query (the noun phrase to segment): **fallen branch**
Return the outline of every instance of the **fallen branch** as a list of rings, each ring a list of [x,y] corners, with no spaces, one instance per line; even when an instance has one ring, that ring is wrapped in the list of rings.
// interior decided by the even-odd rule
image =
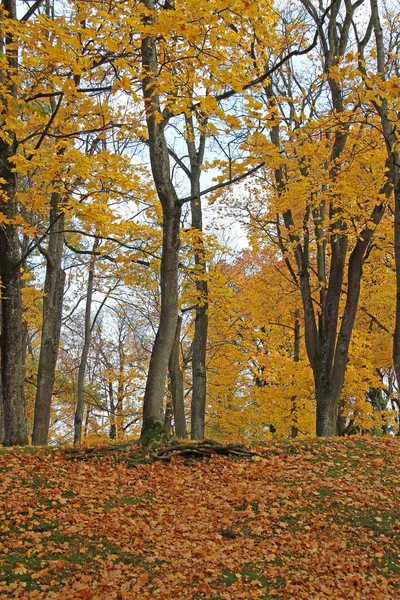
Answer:
[[[87,448],[78,447],[66,448],[62,451],[68,460],[88,460],[94,458],[101,458],[107,456],[113,456],[121,460],[127,460],[131,465],[156,461],[169,462],[173,457],[198,458],[210,457],[213,455],[218,455],[247,458],[249,459],[255,456],[259,456],[257,452],[252,451],[242,444],[236,443],[223,444],[212,440],[204,440],[192,442],[172,440],[173,441],[162,441],[154,445],[150,448],[140,447],[137,444],[131,443],[120,445],[111,445],[97,447]]]

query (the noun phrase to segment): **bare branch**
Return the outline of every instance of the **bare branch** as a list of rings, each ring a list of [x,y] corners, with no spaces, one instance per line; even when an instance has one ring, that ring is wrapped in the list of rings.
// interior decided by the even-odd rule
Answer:
[[[296,56],[301,56],[309,53],[316,47],[323,24],[327,15],[330,11],[335,1],[333,1],[325,10],[317,23],[317,26],[312,43],[302,50],[293,50],[279,60],[275,65],[270,68],[266,68],[263,74],[243,86],[242,89],[244,91],[253,87],[258,84],[263,82],[292,58]],[[232,89],[214,97],[219,101],[230,98],[238,93],[238,91]]]
[[[20,20],[21,22],[25,22],[26,21],[34,14],[37,9],[38,8],[43,4],[44,0],[36,0],[26,13]]]
[[[227,181],[217,184],[200,192],[199,196],[202,196],[220,189],[232,184],[236,183],[246,178],[254,173],[264,166],[266,162],[263,162],[258,165],[252,169],[242,174],[232,178]],[[196,196],[190,196],[179,200],[182,205],[188,202],[197,198],[197,194]]]
[[[360,306],[360,308],[371,320],[371,322],[373,322],[381,329],[386,332],[390,335],[393,333],[372,314],[367,310],[365,306]]]

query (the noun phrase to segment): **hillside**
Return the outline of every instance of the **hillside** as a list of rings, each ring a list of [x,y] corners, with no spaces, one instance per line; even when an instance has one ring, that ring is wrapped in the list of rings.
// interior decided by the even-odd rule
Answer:
[[[116,600],[143,598],[174,600],[228,600],[277,598],[400,599],[400,443],[398,439],[353,438],[344,439],[281,442],[257,449],[258,454],[251,459],[216,456],[203,459],[176,458],[167,464],[161,461],[135,466],[128,451],[93,459],[81,454],[74,458],[64,450],[0,450],[0,598],[63,600],[85,599]]]

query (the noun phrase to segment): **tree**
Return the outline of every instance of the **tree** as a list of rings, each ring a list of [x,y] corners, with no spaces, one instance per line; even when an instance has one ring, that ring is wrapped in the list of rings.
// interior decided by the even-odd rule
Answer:
[[[37,445],[47,444],[50,419],[50,412],[55,376],[55,371],[60,340],[65,274],[62,268],[62,261],[64,246],[64,228],[65,220],[62,205],[62,199],[59,193],[53,192],[51,198],[49,237],[48,248],[41,250],[46,260],[46,274],[44,288],[42,329],[37,381],[37,387],[32,444]]]
[[[85,311],[84,332],[83,344],[81,354],[78,373],[77,396],[77,404],[75,414],[75,422],[74,443],[78,443],[81,441],[83,416],[85,396],[84,385],[85,372],[86,368],[90,345],[91,335],[95,320],[92,324],[91,313],[94,281],[95,275],[96,250],[99,245],[99,240],[96,236],[93,243],[92,253],[90,260],[87,284]],[[98,317],[99,310],[96,314]]]
[[[175,428],[175,433],[178,438],[187,438],[187,431],[184,401],[184,384],[182,372],[180,366],[180,362],[179,358],[180,352],[180,338],[182,321],[182,317],[178,315],[178,317],[173,346],[171,352],[168,365],[170,381],[170,387]]]
[[[394,195],[394,249],[396,272],[396,314],[393,343],[393,361],[397,380],[400,381],[400,154],[398,148],[398,134],[397,129],[399,105],[398,100],[398,88],[399,72],[398,55],[393,66],[389,56],[396,56],[396,51],[399,47],[399,39],[398,22],[389,33],[389,45],[385,48],[385,38],[380,16],[379,7],[377,0],[370,0],[371,14],[369,30],[373,29],[375,41],[376,67],[376,74],[371,73],[367,68],[365,60],[365,48],[367,39],[358,39],[359,61],[359,67],[362,74],[367,96],[370,101],[380,120],[382,134],[387,154],[386,168],[387,174],[387,183],[383,191],[388,200]]]
[[[316,435],[333,435],[336,430],[339,401],[348,361],[350,342],[358,306],[364,264],[371,250],[375,231],[383,216],[386,206],[382,199],[386,184],[377,171],[364,180],[370,184],[367,195],[374,199],[368,204],[350,196],[345,181],[352,164],[356,173],[354,152],[365,152],[364,174],[370,167],[370,130],[355,121],[363,122],[362,110],[357,118],[352,93],[346,95],[345,91],[358,83],[353,64],[349,67],[345,59],[355,11],[362,3],[332,4],[326,28],[319,27],[323,73],[306,84],[306,76],[300,80],[292,65],[265,86],[265,98],[270,126],[270,161],[273,172],[276,200],[266,219],[270,223],[275,222],[275,237],[288,266],[289,274],[301,289],[307,355],[314,374],[317,420]],[[304,6],[316,24],[322,16],[311,2],[305,1]],[[323,93],[329,94],[331,109],[318,102]],[[253,145],[261,145],[263,138],[254,134]],[[294,161],[298,164],[296,173],[292,172]]]
[[[10,116],[14,113],[18,99],[18,90],[16,82],[18,75],[18,50],[17,39],[13,30],[17,20],[15,0],[3,0],[1,9],[7,16],[2,28],[2,39],[1,90],[0,94],[1,108],[5,126],[0,139],[0,172],[1,184],[0,209],[1,220],[0,235],[0,263],[2,328],[1,335],[1,373],[5,436],[3,441],[7,445],[24,445],[28,441],[26,427],[25,412],[23,355],[24,357],[20,261],[18,225],[17,179],[13,159],[17,151],[17,137],[10,125]]]
[[[208,328],[208,293],[205,251],[202,235],[203,227],[200,178],[206,143],[205,132],[200,133],[198,148],[196,148],[196,138],[193,115],[186,119],[186,142],[189,158],[189,168],[185,170],[190,181],[190,190],[191,226],[197,235],[193,241],[193,245],[195,277],[195,284],[198,294],[198,298],[195,309],[195,326],[192,351],[192,390],[191,413],[191,439],[203,439],[205,428],[206,395],[207,387],[206,359]]]
[[[178,315],[178,276],[179,236],[181,211],[181,204],[171,179],[170,164],[167,144],[164,131],[165,127],[156,80],[158,69],[156,39],[154,35],[145,36],[142,42],[143,92],[145,105],[151,165],[154,181],[163,211],[163,237],[160,276],[161,305],[159,326],[151,355],[143,406],[143,425],[141,438],[144,443],[155,434],[161,434],[163,419],[163,406],[164,390],[169,359],[173,345]],[[156,7],[152,0],[146,0],[145,5],[150,12]]]
[[[220,6],[196,6],[197,19],[186,20],[186,5],[158,7],[152,0],[145,0],[146,11],[143,20],[148,35],[144,37],[141,47],[143,78],[142,86],[146,113],[149,151],[154,181],[163,211],[163,246],[161,264],[161,311],[159,328],[152,353],[144,401],[144,415],[142,441],[146,440],[153,427],[162,430],[163,397],[168,360],[172,347],[177,317],[178,299],[177,295],[178,273],[179,225],[183,203],[191,202],[193,228],[201,230],[200,196],[219,189],[252,174],[259,166],[243,161],[231,162],[228,177],[206,190],[200,190],[199,178],[204,149],[203,133],[218,133],[218,129],[207,121],[207,115],[216,115],[224,125],[238,120],[219,104],[235,96],[238,89],[247,90],[264,81],[278,65],[264,71],[249,82],[246,69],[253,59],[246,52],[249,34],[245,27],[254,20],[262,32],[262,39],[268,38],[266,24],[274,18],[268,4],[262,3],[251,8],[245,1],[241,10],[219,10]],[[194,393],[193,414],[193,437],[201,437],[204,433],[204,420],[206,381],[204,369],[207,332],[207,316],[206,283],[203,276],[197,276],[196,284],[200,298],[196,310],[197,331],[195,335],[193,373]],[[191,196],[182,199],[178,196],[171,174],[166,126],[174,118],[183,114],[186,122],[185,136],[189,154],[189,167],[183,167],[189,178],[191,186]],[[239,47],[243,62],[236,61],[230,79],[226,77],[227,65],[232,63],[232,45]],[[206,269],[200,235],[195,260],[198,270]],[[204,119],[199,128],[200,141],[196,150],[193,113],[197,113]],[[290,55],[306,53],[308,49],[300,48]],[[271,35],[269,39],[272,46],[276,41]],[[214,56],[207,65],[208,55]],[[160,31],[167,32],[164,36],[159,36]],[[283,57],[281,65],[290,57]],[[206,95],[199,93],[204,88]]]

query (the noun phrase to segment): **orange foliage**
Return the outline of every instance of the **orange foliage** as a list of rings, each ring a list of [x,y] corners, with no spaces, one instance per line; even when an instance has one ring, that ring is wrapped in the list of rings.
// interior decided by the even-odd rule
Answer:
[[[381,600],[398,597],[400,581],[397,565],[398,546],[395,539],[400,529],[399,511],[393,502],[399,482],[399,441],[394,439],[363,439],[281,443],[258,448],[259,454],[251,461],[215,457],[210,460],[151,464],[128,468],[125,454],[116,452],[117,462],[111,457],[84,460],[84,454],[78,454],[75,460],[66,460],[70,454],[57,451],[28,454],[13,451],[0,454],[0,468],[2,472],[0,564],[0,595],[3,600],[55,600],[152,598],[156,600],[231,599],[254,600],[268,596],[276,598],[361,598]]]

